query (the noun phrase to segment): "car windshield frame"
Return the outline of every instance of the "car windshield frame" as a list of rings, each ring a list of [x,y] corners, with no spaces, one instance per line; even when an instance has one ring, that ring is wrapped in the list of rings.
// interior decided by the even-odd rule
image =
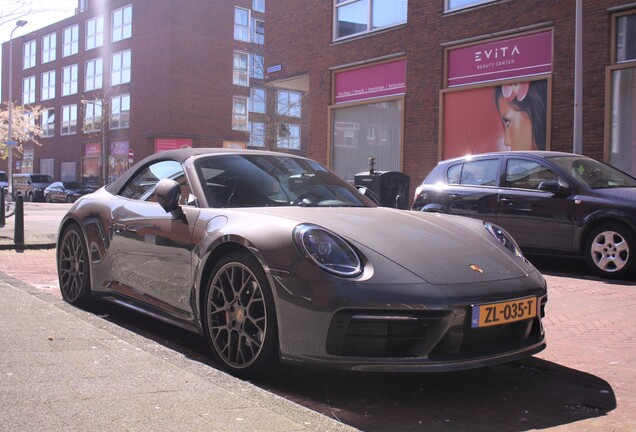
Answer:
[[[578,183],[586,186],[591,189],[630,188],[636,187],[636,179],[628,174],[612,166],[591,158],[576,156],[556,156],[548,158],[550,161],[568,174],[573,179]]]
[[[42,175],[32,175],[31,178],[32,183],[52,183],[55,181],[48,175],[40,174]]]
[[[217,155],[203,155],[196,158],[194,162],[195,170],[204,193],[209,208],[236,208],[284,206],[317,207],[377,207],[370,199],[361,194],[358,190],[336,174],[315,161],[287,155],[249,154],[221,154]]]

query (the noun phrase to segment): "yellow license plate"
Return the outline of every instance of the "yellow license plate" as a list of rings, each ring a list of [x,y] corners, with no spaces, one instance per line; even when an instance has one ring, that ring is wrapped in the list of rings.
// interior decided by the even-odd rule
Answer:
[[[471,327],[475,328],[492,326],[529,319],[537,316],[537,297],[528,297],[510,301],[487,304],[477,305],[472,305],[472,316]]]

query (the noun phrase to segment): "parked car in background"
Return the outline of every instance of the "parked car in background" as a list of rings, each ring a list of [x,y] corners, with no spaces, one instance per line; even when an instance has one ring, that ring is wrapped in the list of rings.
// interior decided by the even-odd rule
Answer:
[[[44,198],[46,202],[64,202],[73,203],[80,197],[89,193],[94,192],[95,189],[82,184],[78,182],[54,182],[47,187],[44,191]]]
[[[8,179],[7,174],[3,171],[0,170],[0,188],[8,189]]]
[[[529,356],[546,347],[542,320],[548,296],[544,277],[525,259],[512,239],[496,225],[469,218],[450,217],[378,207],[344,180],[315,161],[292,155],[263,151],[193,148],[158,153],[142,160],[109,185],[77,201],[61,222],[56,251],[60,289],[64,300],[78,306],[100,298],[204,335],[219,363],[236,375],[252,376],[268,372],[277,361],[359,371],[447,371],[493,365]]]
[[[49,175],[41,174],[25,173],[27,174],[13,174],[12,182],[13,186],[12,190],[15,197],[20,196],[21,195],[25,201],[33,202],[34,201],[42,201],[44,198],[44,191],[50,184],[54,182],[53,178]]]
[[[590,268],[599,275],[605,277],[624,278],[633,275],[636,269],[636,179],[611,166],[588,157],[568,153],[540,151],[520,152],[516,151],[467,156],[439,162],[416,190],[412,209],[430,212],[439,212],[467,216],[496,223],[509,232],[525,252],[539,254],[562,254],[584,256]]]

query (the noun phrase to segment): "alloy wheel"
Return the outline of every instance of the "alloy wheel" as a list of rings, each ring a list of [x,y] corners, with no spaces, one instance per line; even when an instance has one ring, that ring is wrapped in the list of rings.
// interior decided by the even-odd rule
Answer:
[[[608,230],[600,232],[593,238],[590,248],[591,257],[595,265],[603,272],[612,273],[621,271],[628,263],[630,256],[629,246],[625,238],[618,232]]]
[[[65,299],[72,303],[78,301],[83,294],[87,282],[86,265],[86,256],[81,236],[75,229],[69,229],[65,234],[59,253],[59,273],[60,289]]]

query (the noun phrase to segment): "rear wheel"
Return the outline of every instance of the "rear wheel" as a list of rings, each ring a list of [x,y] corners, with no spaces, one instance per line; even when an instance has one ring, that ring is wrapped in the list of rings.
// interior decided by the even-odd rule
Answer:
[[[585,254],[589,266],[595,273],[603,277],[610,278],[625,278],[633,274],[636,266],[636,244],[634,233],[624,225],[616,223],[608,223],[599,226],[592,231],[587,238]]]
[[[90,270],[87,249],[82,232],[77,225],[71,225],[63,232],[61,241],[58,248],[57,255],[58,276],[61,293],[64,300],[76,306],[87,306],[92,301],[92,297],[90,285]]]
[[[205,299],[205,314],[204,323],[207,338],[215,356],[231,374],[243,377],[252,377],[261,376],[271,371],[277,362],[277,325],[273,299],[269,284],[262,268],[255,258],[247,253],[230,253],[217,263],[208,284]]]
[[[74,201],[73,197],[71,195],[67,195],[66,200],[67,203],[73,203]]]

